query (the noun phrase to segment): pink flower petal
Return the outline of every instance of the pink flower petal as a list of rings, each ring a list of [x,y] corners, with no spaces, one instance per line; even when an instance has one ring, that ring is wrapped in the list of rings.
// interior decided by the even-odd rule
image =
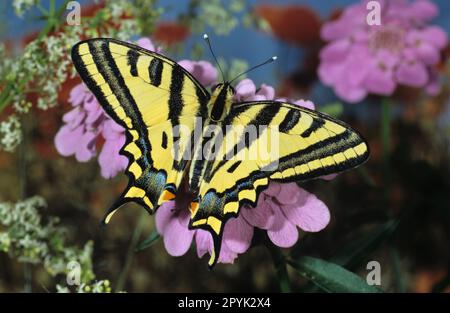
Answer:
[[[118,137],[115,139],[110,139],[106,140],[99,155],[98,159],[101,169],[101,175],[105,178],[109,179],[115,176],[120,172],[124,170],[128,164],[128,159],[124,156],[119,154],[120,149],[122,148],[125,143],[125,136],[122,132],[122,136]]]
[[[195,231],[195,239],[198,258],[202,258],[206,253],[211,254],[213,247],[213,243],[211,235],[209,232],[200,229]],[[218,263],[227,263],[232,264],[236,258],[237,258],[238,254],[230,249],[224,241],[222,244],[220,254],[218,259]]]
[[[124,136],[124,128],[118,124],[114,121],[108,118],[103,123],[102,135],[105,139],[106,140],[110,140],[108,139],[114,140]]]
[[[270,196],[277,196],[279,193],[281,189],[282,184],[274,182],[270,182],[270,183],[267,188],[261,193]]]
[[[296,203],[300,194],[301,188],[295,183],[286,183],[281,185],[281,189],[279,193],[275,198],[280,204],[289,204]]]
[[[350,103],[356,103],[361,101],[366,97],[368,93],[366,89],[360,86],[353,86],[344,80],[342,80],[342,81],[336,84],[334,89],[337,96],[346,101]]]
[[[409,15],[414,17],[419,20],[423,20],[426,21],[431,19],[437,16],[439,11],[438,7],[432,2],[430,1],[415,1],[411,3],[411,6],[408,12]]]
[[[193,237],[194,232],[188,229],[187,226],[181,226],[177,221],[171,221],[169,228],[171,230],[166,232],[163,238],[165,248],[170,255],[175,256],[181,256],[185,254],[189,249],[191,245]]]
[[[71,128],[75,128],[81,124],[86,115],[84,111],[79,108],[81,107],[75,107],[75,108],[68,112],[64,114],[62,118],[65,123],[69,124]]]
[[[351,41],[346,38],[342,39],[339,39],[335,41],[333,41],[324,47],[320,52],[320,58],[326,60],[328,61],[326,62],[340,62],[344,59],[345,59],[351,47],[350,42]]]
[[[249,249],[253,236],[253,227],[240,215],[236,218],[232,218],[226,222],[224,229],[223,240],[231,251],[238,253],[243,253]]]
[[[77,144],[77,146],[75,154],[76,159],[80,162],[85,162],[89,161],[92,157],[94,157],[96,152],[95,147],[95,141],[98,135],[98,132],[90,130],[91,131],[86,131],[82,136]]]
[[[224,242],[223,241],[222,245],[218,261],[218,263],[229,264],[233,264],[235,260],[238,256],[238,253],[237,253],[228,247],[228,245]]]
[[[82,125],[74,129],[67,125],[61,127],[57,133],[54,140],[55,146],[59,154],[63,156],[69,156],[74,155],[77,149],[78,144],[82,137],[84,133],[84,128]]]
[[[195,239],[197,254],[199,258],[201,258],[207,253],[211,254],[212,250],[212,241],[211,234],[205,230],[199,229],[195,231]]]
[[[74,106],[76,106],[81,105],[85,98],[87,93],[89,92],[85,84],[83,83],[81,83],[72,88],[72,89],[69,96],[69,102]]]
[[[396,77],[399,83],[409,86],[416,87],[424,87],[427,82],[429,77],[428,72],[426,68],[422,63],[418,62],[412,62],[414,63],[408,62],[409,63],[403,62],[398,68],[396,72]]]
[[[334,63],[327,60],[322,60],[318,68],[318,73],[319,77],[323,84],[330,86],[332,86],[340,80],[345,70],[345,66],[344,62],[340,62]]]
[[[418,58],[423,62],[428,65],[433,65],[439,63],[439,62],[441,58],[440,51],[434,46],[428,43],[425,42],[421,42],[423,43],[420,43],[416,50]]]
[[[271,86],[264,84],[262,84],[260,88],[256,93],[256,95],[262,97],[260,100],[273,100],[275,96],[275,89]]]
[[[320,177],[321,179],[329,181],[334,179],[339,175],[337,174],[328,174],[330,175],[325,175]]]
[[[304,100],[300,99],[293,102],[295,104],[299,106],[307,108],[311,110],[315,110],[315,106],[313,102],[309,100]]]
[[[298,231],[295,225],[285,218],[285,217],[282,213],[280,208],[274,208],[274,223],[271,228],[267,232],[268,236],[273,243],[280,247],[284,247],[285,248],[293,246],[297,241],[299,236]]]
[[[236,96],[238,100],[243,101],[250,97],[254,95],[256,91],[256,87],[252,80],[248,79],[244,79],[238,83],[235,89],[236,91]]]
[[[202,84],[206,86],[210,86],[217,81],[217,71],[215,67],[209,62],[205,61],[200,61],[182,60],[177,62],[185,69],[189,72]]]
[[[364,84],[365,87],[368,92],[376,94],[388,96],[392,95],[395,90],[396,86],[393,75],[392,71],[382,69],[375,65],[369,73],[365,79]]]
[[[426,41],[434,46],[439,49],[444,49],[446,46],[448,42],[448,37],[446,32],[441,28],[437,26],[427,26],[422,32],[422,39]]]
[[[157,210],[155,214],[155,222],[156,228],[158,233],[163,236],[171,219],[173,218],[173,212],[175,209],[175,201],[169,201],[164,203],[157,209]]]
[[[85,122],[86,124],[91,125],[98,121],[103,115],[104,117],[104,112],[102,108],[100,107],[99,106],[96,110],[88,111],[87,116]]]
[[[163,204],[157,211],[156,222],[156,226],[159,233],[163,236],[164,246],[168,253],[173,256],[180,256],[185,254],[190,247],[194,235],[194,231],[188,229],[189,213],[186,209],[187,213],[173,209],[174,207],[172,203],[167,205]],[[185,214],[188,218],[186,220]]]
[[[217,78],[218,74],[216,69],[210,62],[204,61],[198,61],[198,65],[201,69],[201,76],[199,79],[200,83],[201,83],[206,86],[210,86],[216,82],[217,82]]]
[[[298,203],[281,206],[282,211],[289,221],[290,221],[306,231],[313,232],[320,231],[328,225],[330,218],[330,214],[327,206],[314,195],[302,189],[301,190]]]
[[[144,38],[140,38],[137,42],[137,44],[141,47],[150,51],[156,51],[155,46],[152,41],[148,38],[146,37],[142,37]]]
[[[250,225],[257,227],[261,229],[268,229],[272,227],[274,222],[274,215],[271,203],[273,203],[272,200],[264,199],[265,198],[262,193],[258,200],[257,206],[255,208],[251,208],[243,207],[240,213]]]
[[[193,72],[195,66],[194,61],[188,60],[181,60],[177,63],[181,66],[187,71],[191,73]]]

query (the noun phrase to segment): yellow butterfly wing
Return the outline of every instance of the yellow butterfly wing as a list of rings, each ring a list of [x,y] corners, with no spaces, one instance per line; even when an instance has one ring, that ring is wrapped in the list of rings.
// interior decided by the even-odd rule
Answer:
[[[219,255],[224,225],[229,218],[238,216],[241,205],[247,204],[255,206],[260,192],[266,188],[270,181],[288,182],[309,180],[333,173],[341,172],[361,164],[368,158],[369,153],[367,144],[358,133],[342,122],[320,113],[293,104],[270,101],[260,101],[235,104],[222,123],[230,125],[214,160],[208,161],[207,168],[201,180],[198,202],[191,204],[191,228],[201,228],[210,232],[214,240],[214,249],[209,262],[210,267],[216,263]],[[256,128],[257,132],[250,132]]]
[[[111,208],[103,221],[107,223],[114,212],[125,202],[132,201],[139,203],[151,213],[162,203],[173,199],[181,182],[184,171],[188,163],[183,154],[192,150],[192,138],[196,117],[205,117],[210,96],[203,86],[177,63],[161,55],[132,44],[112,39],[99,38],[83,41],[75,45],[72,50],[72,59],[79,74],[110,117],[126,130],[126,143],[120,152],[130,159],[126,172],[129,177],[129,184],[118,200]]]

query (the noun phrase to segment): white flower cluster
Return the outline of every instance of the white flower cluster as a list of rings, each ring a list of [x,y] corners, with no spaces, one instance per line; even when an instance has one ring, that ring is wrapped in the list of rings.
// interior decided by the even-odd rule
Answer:
[[[37,97],[37,107],[44,110],[53,107],[58,104],[58,94],[62,85],[70,75],[74,75],[75,71],[70,60],[70,51],[73,45],[82,37],[81,33],[88,37],[112,37],[124,40],[129,40],[137,34],[145,32],[144,28],[154,24],[161,11],[154,8],[155,0],[117,1],[110,0],[105,2],[105,6],[93,18],[83,17],[83,23],[78,26],[62,24],[55,33],[40,37],[26,45],[21,55],[13,58],[6,56],[4,46],[0,43],[0,113],[7,105],[11,104],[15,111],[12,116],[0,124],[0,149],[11,151],[20,143],[21,137],[19,119],[14,115],[28,113],[32,105],[28,98],[31,92]],[[21,16],[34,6],[40,5],[40,0],[14,0],[13,6],[17,15]],[[130,18],[122,19],[125,15]]]
[[[11,115],[4,121],[0,122],[0,150],[4,150],[10,152],[14,151],[14,150],[21,141],[22,137],[21,125],[16,115]]]
[[[54,276],[68,273],[67,264],[72,261],[78,262],[81,267],[81,282],[87,284],[94,280],[95,276],[92,270],[92,259],[93,243],[89,242],[81,249],[75,246],[70,246],[66,245],[67,229],[58,225],[60,219],[53,217],[46,218],[47,222],[43,223],[40,215],[38,209],[45,207],[46,203],[42,197],[36,196],[16,203],[0,203],[0,251],[6,252],[12,257],[23,263],[39,264],[43,265],[46,270],[50,275]]]
[[[99,280],[88,284],[84,283],[77,287],[76,290],[77,293],[109,293],[113,290],[111,288],[110,281],[108,280]],[[69,293],[72,291],[67,287],[59,285],[58,285],[56,286],[58,294],[59,293]]]
[[[38,0],[14,0],[13,3],[13,7],[16,14],[20,17],[22,17],[25,13],[28,10],[39,3],[41,2]]]
[[[202,32],[205,25],[213,29],[216,34],[220,35],[224,35],[228,34],[238,25],[239,21],[236,14],[242,12],[245,8],[245,0],[240,0],[222,1],[220,0],[212,0],[208,1],[199,1],[199,11],[196,19],[192,19],[192,27],[194,32]]]

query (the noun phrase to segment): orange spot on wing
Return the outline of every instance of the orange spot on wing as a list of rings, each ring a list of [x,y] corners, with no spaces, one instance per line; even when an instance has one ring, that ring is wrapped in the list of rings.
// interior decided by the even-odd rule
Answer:
[[[190,203],[190,209],[192,218],[194,216],[195,216],[196,213],[198,209],[199,205],[199,203],[195,201],[194,201]]]

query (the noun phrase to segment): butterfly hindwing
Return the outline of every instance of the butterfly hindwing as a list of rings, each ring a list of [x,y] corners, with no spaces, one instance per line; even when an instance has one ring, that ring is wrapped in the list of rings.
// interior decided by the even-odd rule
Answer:
[[[135,45],[112,39],[98,39],[83,40],[72,48],[72,59],[79,74],[111,118],[125,129],[126,143],[120,152],[129,158],[129,163],[126,171],[129,177],[129,184],[117,202],[113,205],[105,219],[107,223],[113,212],[126,202],[134,201],[144,206],[148,211],[153,212],[161,203],[173,199],[180,184],[187,162],[182,156],[184,152],[192,149],[192,134],[196,117],[205,117],[210,96],[203,86],[178,64],[168,58]],[[174,130],[179,125],[183,125],[176,134]]]
[[[368,158],[368,147],[358,133],[342,122],[320,113],[293,104],[271,101],[260,101],[235,104],[223,122],[230,123],[218,154],[213,160],[209,160],[204,175],[200,180],[199,202],[194,204],[192,211],[191,227],[208,230],[213,235],[215,248],[209,263],[212,267],[219,256],[223,228],[228,218],[237,216],[242,205],[256,205],[259,193],[266,188],[270,181],[288,182],[309,180],[333,173],[341,172],[363,163]]]

